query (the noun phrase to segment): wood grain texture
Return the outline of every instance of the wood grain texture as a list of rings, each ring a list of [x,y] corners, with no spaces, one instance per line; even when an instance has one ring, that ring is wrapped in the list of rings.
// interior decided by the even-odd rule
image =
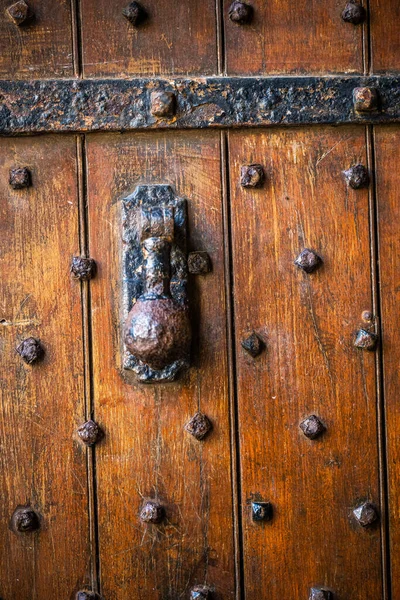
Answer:
[[[400,129],[396,127],[378,127],[374,131],[375,143],[376,178],[378,221],[382,324],[383,377],[386,411],[387,455],[389,502],[389,511],[392,587],[392,599],[400,597],[400,531],[399,522],[400,508],[399,497],[400,475],[399,469],[400,459],[399,431],[400,421],[400,411],[398,399],[400,382],[398,336],[398,326],[400,302],[400,289],[398,284],[400,264],[400,236],[399,229],[400,209],[398,199],[400,180],[398,170],[394,168],[398,161],[398,151],[400,140]]]
[[[262,74],[293,73],[362,73],[363,69],[362,45],[363,25],[356,26],[344,22],[340,17],[347,0],[298,0],[295,5],[289,0],[256,0],[249,2],[254,8],[253,18],[250,24],[239,25],[229,20],[228,10],[232,0],[224,0],[224,11],[226,66],[227,75],[245,74],[252,75]]]
[[[128,0],[120,2],[81,0],[84,75],[88,77],[108,76],[121,77],[129,77],[134,74],[147,76],[175,74],[215,74],[217,69],[217,41],[215,0],[206,0],[199,2],[184,0],[173,2],[166,0],[148,0],[142,3],[148,14],[147,20],[135,27],[122,15],[122,9],[129,4]]]
[[[28,4],[34,13],[35,17],[29,24],[18,26],[7,16],[6,9],[16,1],[14,0],[0,0],[0,79],[26,79],[60,77],[70,77],[74,74],[72,54],[73,53],[72,34],[71,2],[67,0],[29,0]]]
[[[369,240],[368,190],[347,189],[341,171],[358,162],[366,163],[365,130],[357,127],[321,128],[229,134],[231,203],[233,238],[233,264],[242,491],[243,549],[246,596],[249,600],[267,597],[271,600],[307,598],[310,585],[326,586],[335,592],[335,598],[364,600],[368,581],[368,598],[382,598],[380,528],[362,529],[349,516],[360,499],[368,499],[379,505],[375,368],[375,355],[353,348],[353,335],[360,325],[362,311],[372,309]],[[266,183],[262,189],[243,189],[239,184],[240,165],[261,162],[266,169]],[[306,246],[322,256],[323,266],[314,274],[307,274],[294,266],[293,261]],[[319,440],[309,441],[301,431],[298,424],[310,414],[316,414],[328,428]],[[256,523],[251,521],[250,504],[252,498],[270,501],[274,507],[274,517],[270,523]],[[266,340],[267,350],[254,360],[239,344],[254,329]]]
[[[370,4],[371,52],[371,64],[373,73],[396,72],[400,72],[400,39],[399,32],[400,10],[400,3],[396,0],[371,0]]]
[[[106,432],[106,439],[97,449],[100,561],[103,594],[109,600],[174,599],[188,597],[191,585],[206,583],[215,588],[215,599],[228,599],[234,596],[232,502],[230,466],[230,444],[226,346],[226,328],[219,134],[191,132],[186,134],[110,135],[88,136],[88,192],[91,254],[98,260],[99,274],[92,284],[94,367],[94,399],[97,419]],[[190,250],[205,250],[210,253],[213,267],[212,273],[192,279],[190,285],[191,316],[194,332],[192,366],[187,374],[175,383],[149,385],[137,383],[133,372],[122,370],[121,327],[121,199],[134,190],[138,183],[167,183],[174,186],[178,194],[188,198]],[[144,498],[156,498],[166,506],[166,521],[160,525],[145,525],[138,518]],[[184,430],[184,424],[199,410],[206,414],[213,424],[213,430],[204,441],[198,442]]]
[[[1,396],[0,431],[0,594],[3,599],[40,600],[51,598],[73,599],[79,587],[88,584],[89,552],[88,539],[86,453],[75,437],[75,430],[84,420],[82,328],[81,319],[80,284],[71,280],[69,269],[71,256],[79,251],[75,138],[56,137],[0,139],[0,247],[2,278],[0,289]],[[30,503],[43,517],[41,531],[33,534],[17,535],[9,530],[9,522],[15,506]],[[15,349],[19,342],[30,336],[40,338],[46,353],[43,362],[30,366],[22,362]],[[28,165],[32,173],[33,186],[29,189],[13,190],[8,183],[9,168]]]

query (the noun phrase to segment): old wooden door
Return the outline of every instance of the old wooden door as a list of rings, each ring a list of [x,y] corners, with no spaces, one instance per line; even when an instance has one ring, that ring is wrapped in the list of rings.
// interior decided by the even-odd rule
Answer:
[[[398,600],[400,596],[399,408],[400,216],[400,127],[400,3],[396,0],[250,0],[246,3],[228,0],[142,0],[128,4],[115,0],[0,0],[0,250],[1,262],[0,343],[1,377],[0,444],[0,595],[2,600],[261,600]]]

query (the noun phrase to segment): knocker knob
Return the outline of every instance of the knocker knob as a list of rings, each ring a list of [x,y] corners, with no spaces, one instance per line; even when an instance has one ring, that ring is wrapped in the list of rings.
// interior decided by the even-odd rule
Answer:
[[[171,242],[164,237],[150,237],[143,242],[143,248],[145,271],[145,291],[138,299],[128,315],[125,334],[125,343],[129,351],[138,359],[153,369],[162,369],[173,362],[186,357],[188,352],[190,341],[190,327],[187,309],[172,298],[170,290],[170,262]]]

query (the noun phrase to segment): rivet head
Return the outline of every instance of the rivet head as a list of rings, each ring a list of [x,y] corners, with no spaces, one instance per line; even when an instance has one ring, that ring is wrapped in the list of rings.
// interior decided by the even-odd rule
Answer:
[[[39,361],[43,358],[45,353],[43,347],[38,339],[30,337],[22,341],[16,349],[16,352],[20,355],[24,362],[28,364],[32,364]]]
[[[259,501],[257,502],[252,502],[251,505],[252,520],[256,522],[269,521],[272,519],[273,513],[273,508],[271,502],[263,502]]]
[[[15,189],[22,189],[27,188],[31,186],[31,175],[30,170],[26,167],[19,167],[17,168],[10,169],[9,176],[9,184]]]
[[[122,11],[123,16],[134,26],[138,26],[146,19],[147,15],[145,10],[138,2],[134,1],[127,5]]]
[[[150,96],[150,110],[152,115],[158,117],[171,117],[175,115],[176,109],[176,97],[173,92],[161,91],[153,91]]]
[[[161,522],[165,516],[165,510],[162,505],[155,501],[146,501],[143,506],[140,512],[140,518],[143,522],[148,523],[152,523],[156,524]]]
[[[32,507],[28,506],[18,506],[15,510],[11,518],[11,529],[16,533],[28,533],[36,531],[40,528],[40,518],[38,514]]]
[[[351,167],[348,170],[342,171],[348,185],[353,189],[359,189],[368,187],[370,179],[369,178],[369,174],[367,169],[363,164],[358,164]]]
[[[309,600],[333,600],[333,596],[331,592],[328,590],[322,588],[318,588],[314,587],[310,589]]]
[[[342,13],[342,19],[346,22],[351,23],[355,25],[360,24],[364,22],[366,18],[366,11],[364,7],[358,2],[353,0],[348,2],[345,7]]]
[[[254,331],[250,336],[241,341],[241,345],[245,351],[249,353],[253,358],[257,357],[262,351],[264,348],[264,344],[263,342]]]
[[[353,99],[354,107],[355,111],[360,112],[367,112],[379,109],[378,108],[379,97],[377,88],[371,87],[358,87],[353,89]]]
[[[96,272],[96,264],[95,259],[83,257],[75,256],[72,258],[70,270],[73,276],[78,279],[82,281],[86,281],[91,279],[95,276]]]
[[[370,502],[365,502],[360,505],[353,510],[353,514],[355,518],[359,525],[363,527],[367,527],[373,524],[378,518],[378,514],[376,509],[374,505]]]
[[[359,348],[364,350],[371,351],[375,350],[378,340],[378,336],[374,333],[368,331],[364,329],[360,329],[356,334],[354,343],[355,347]]]
[[[195,252],[190,252],[188,256],[188,269],[191,274],[200,275],[209,273],[211,270],[211,261],[209,256],[207,252],[201,251]]]
[[[311,273],[315,271],[322,263],[322,259],[312,250],[305,248],[297,257],[294,262],[294,264],[303,270],[307,273]]]
[[[96,422],[92,420],[88,420],[78,428],[77,432],[81,440],[88,446],[92,446],[101,441],[104,436],[104,432]]]
[[[253,188],[260,187],[264,181],[264,170],[262,164],[252,164],[248,165],[241,166],[241,171],[240,182],[242,187],[249,188]]]
[[[28,4],[24,0],[20,0],[8,7],[7,12],[9,16],[14,22],[18,26],[25,24],[33,18],[33,13]]]
[[[230,20],[238,24],[245,24],[250,23],[253,15],[253,7],[243,2],[238,1],[234,1],[229,8],[228,13]]]
[[[191,589],[190,594],[190,600],[211,600],[211,592],[209,587],[208,586],[200,585],[196,585]]]
[[[212,425],[210,421],[207,416],[200,412],[197,412],[189,421],[185,426],[185,430],[198,440],[202,440],[212,429]]]
[[[300,424],[300,428],[308,439],[314,440],[315,439],[325,432],[326,428],[320,420],[316,415],[311,415],[303,420]]]
[[[372,312],[368,310],[366,310],[362,312],[361,317],[363,321],[367,323],[371,323],[372,322],[374,317]]]

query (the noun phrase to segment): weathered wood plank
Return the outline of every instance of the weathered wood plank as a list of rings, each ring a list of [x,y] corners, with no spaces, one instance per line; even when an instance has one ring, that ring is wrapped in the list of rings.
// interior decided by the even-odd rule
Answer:
[[[234,597],[232,502],[226,344],[226,330],[220,155],[219,133],[155,134],[146,135],[104,136],[88,136],[88,192],[91,254],[98,262],[99,274],[92,284],[94,371],[94,399],[97,419],[106,432],[105,441],[97,448],[97,465],[101,577],[103,596],[120,600],[187,597],[190,586],[206,583],[215,588],[215,597],[219,599]],[[209,251],[213,267],[212,273],[190,281],[191,316],[194,330],[192,366],[187,374],[174,383],[149,385],[137,383],[134,372],[122,370],[121,199],[134,190],[138,183],[168,183],[174,186],[178,194],[188,198],[190,249]],[[166,506],[166,519],[160,526],[140,522],[139,515],[144,498],[156,498]],[[199,410],[206,414],[213,424],[213,430],[204,441],[197,441],[184,430],[185,423]]]
[[[1,383],[0,444],[0,594],[4,599],[41,600],[48,598],[72,598],[78,589],[89,584],[88,497],[87,490],[86,453],[76,438],[75,430],[84,420],[83,359],[80,284],[72,280],[69,271],[71,255],[79,252],[76,152],[74,136],[27,139],[0,140],[0,210],[2,282],[0,289]],[[39,532],[15,535],[8,527],[15,506],[29,504],[42,516],[42,526]],[[32,336],[40,339],[45,349],[44,361],[30,366],[25,364],[15,350],[21,341]],[[9,168],[28,166],[32,174],[32,188],[15,190],[8,183]]]
[[[54,1],[52,0],[29,0],[28,3],[34,17],[18,27],[8,15],[7,9],[16,3],[16,0],[0,0],[0,79],[23,79],[69,77],[74,76],[72,33],[71,1],[63,0]]]
[[[95,3],[90,0],[83,0],[81,4],[83,51],[83,69],[85,77],[102,76],[129,77],[133,75],[152,76],[174,74],[201,74],[208,75],[217,73],[216,0],[206,0],[199,2],[184,0],[173,2],[166,0],[146,0],[142,5],[148,15],[143,21],[135,26],[124,17],[122,10],[129,5],[129,1],[113,2],[106,0],[99,0]]]
[[[269,132],[229,133],[231,203],[233,235],[233,262],[240,441],[244,565],[246,598],[307,598],[310,586],[326,586],[334,591],[337,598],[362,598],[368,581],[368,596],[382,598],[380,531],[379,523],[367,530],[360,527],[350,515],[360,500],[368,499],[379,506],[375,364],[375,353],[354,348],[354,334],[363,323],[361,313],[372,310],[369,238],[368,189],[351,189],[346,186],[342,171],[357,163],[367,164],[365,131],[359,128],[326,128],[275,130]],[[266,181],[261,189],[242,188],[239,183],[241,164],[260,163],[265,167]],[[322,257],[323,264],[315,273],[307,274],[292,263],[303,248],[310,248]],[[275,515],[270,523],[258,523],[251,520],[250,503],[252,499],[271,501]],[[317,415],[326,427],[326,433],[314,441],[307,439],[298,426],[308,415]],[[240,342],[254,330],[266,341],[266,350],[255,359],[247,354]]]

